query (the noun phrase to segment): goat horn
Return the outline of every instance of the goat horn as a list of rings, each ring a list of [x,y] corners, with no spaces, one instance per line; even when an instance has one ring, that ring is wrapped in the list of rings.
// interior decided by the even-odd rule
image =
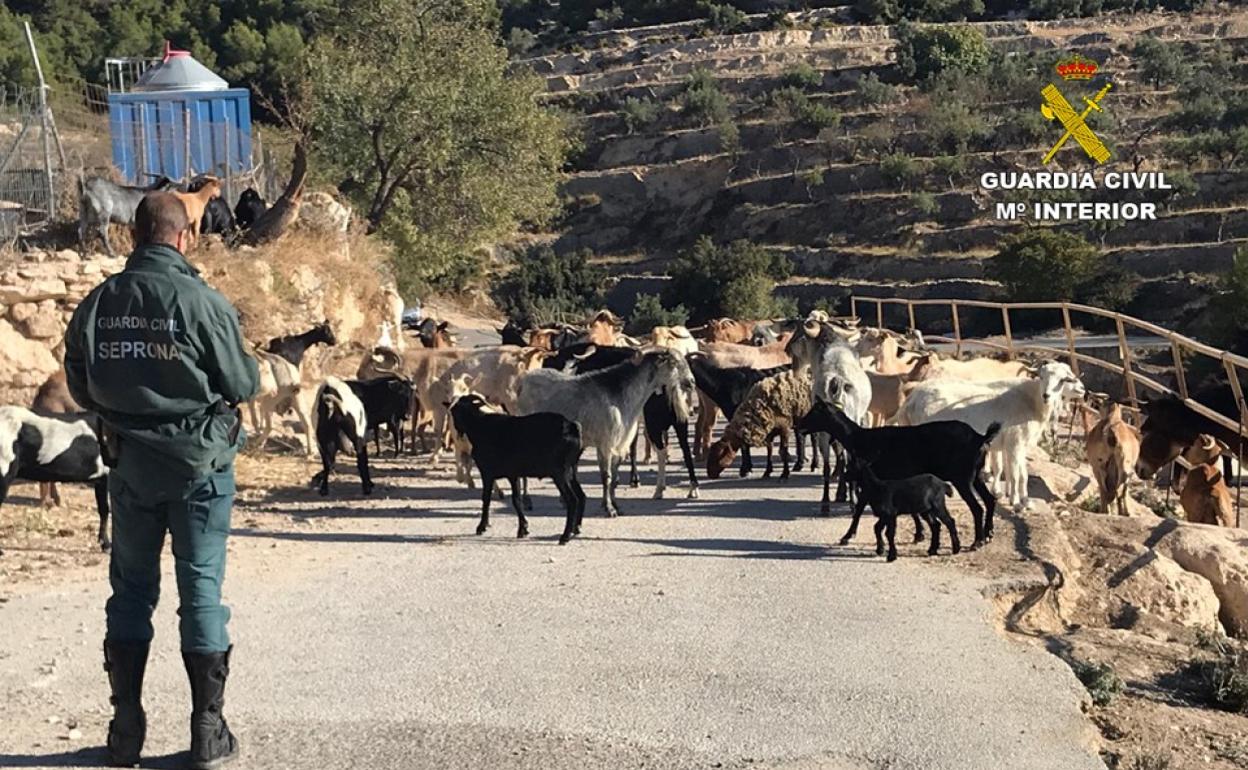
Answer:
[[[820,331],[820,327],[818,323],[813,321],[808,321],[803,324],[804,333],[809,337],[813,338],[818,336]]]
[[[1201,448],[1208,451],[1213,451],[1216,447],[1217,443],[1214,436],[1207,434],[1202,434],[1201,441]]]

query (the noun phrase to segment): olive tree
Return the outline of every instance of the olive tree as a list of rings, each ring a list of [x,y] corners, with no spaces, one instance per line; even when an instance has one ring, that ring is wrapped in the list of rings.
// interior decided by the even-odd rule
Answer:
[[[400,249],[395,261],[401,281],[411,285],[438,281],[441,269],[470,258],[473,248],[513,230],[519,223],[542,221],[557,209],[556,183],[570,142],[565,120],[537,103],[543,84],[530,74],[509,71],[506,50],[498,42],[494,4],[485,0],[381,0],[359,5],[313,44],[308,63],[314,92],[313,137],[319,160],[345,179],[372,232],[383,230]]]

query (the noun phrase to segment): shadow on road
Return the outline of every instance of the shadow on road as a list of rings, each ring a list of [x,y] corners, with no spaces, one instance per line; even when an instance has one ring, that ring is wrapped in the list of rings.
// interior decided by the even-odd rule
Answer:
[[[655,552],[644,555],[648,557],[681,557],[690,555],[725,558],[796,560],[849,559],[877,559],[876,555],[861,551],[835,550],[830,546],[752,539],[718,538],[664,539],[628,538],[592,538],[598,541],[641,544],[665,547],[693,553],[671,552]]]
[[[34,754],[28,755],[0,754],[0,767],[10,768],[59,767],[108,767],[108,760],[103,747],[89,747],[70,752],[64,752],[38,755]],[[185,751],[167,755],[153,757],[143,756],[142,767],[160,770],[177,770],[188,766],[189,754]]]

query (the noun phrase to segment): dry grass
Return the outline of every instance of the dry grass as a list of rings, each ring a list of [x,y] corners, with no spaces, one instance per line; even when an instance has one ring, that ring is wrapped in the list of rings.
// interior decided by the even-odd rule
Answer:
[[[242,316],[245,337],[256,342],[280,335],[298,332],[328,317],[343,342],[372,343],[384,314],[381,292],[388,270],[387,263],[389,255],[384,244],[355,233],[338,238],[296,229],[275,243],[256,248],[227,249],[218,239],[206,240],[190,257],[202,271],[206,279],[233,302]]]

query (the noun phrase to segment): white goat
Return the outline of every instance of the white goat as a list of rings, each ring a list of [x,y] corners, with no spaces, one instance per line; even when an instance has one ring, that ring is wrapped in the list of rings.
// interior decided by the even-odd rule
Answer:
[[[1086,391],[1067,364],[1050,361],[1034,371],[1035,377],[982,382],[950,380],[922,382],[911,390],[898,414],[898,425],[913,425],[942,420],[958,420],[984,432],[992,422],[1000,422],[1003,430],[990,448],[988,458],[989,474],[993,482],[1004,472],[1004,491],[1013,506],[1020,508],[1026,504],[1028,475],[1027,452],[1039,439],[1057,405],[1063,399],[1081,395]]]
[[[257,348],[253,352],[259,367],[259,392],[249,403],[252,427],[260,436],[257,446],[263,450],[271,434],[273,415],[285,413],[290,408],[294,408],[303,431],[306,456],[314,455],[311,421],[304,403],[304,391],[300,368],[279,355],[269,353]]]
[[[472,354],[452,364],[428,387],[426,398],[433,416],[433,432],[438,439],[430,459],[433,464],[439,463],[442,443],[449,434],[449,409],[443,405],[453,400],[453,380],[472,381],[472,392],[514,414],[519,382],[524,373],[540,365],[541,359],[537,350],[515,346],[496,346],[475,350]]]
[[[614,493],[619,463],[627,453],[634,439],[643,408],[648,398],[666,386],[670,391],[681,387],[692,377],[683,358],[668,349],[638,354],[628,361],[600,370],[580,375],[571,375],[550,369],[540,369],[529,372],[521,380],[517,403],[519,415],[548,412],[558,413],[580,425],[583,445],[595,447],[603,486],[602,502],[605,512],[614,518],[619,512]]]
[[[794,373],[811,372],[813,399],[837,406],[856,424],[863,425],[872,399],[872,386],[855,349],[845,342],[842,334],[834,325],[810,320],[793,337],[785,348],[793,360]],[[837,501],[847,500],[849,489],[845,473],[846,465],[843,449],[838,445],[836,454],[838,479]],[[824,488],[821,512],[830,513],[829,485],[831,472],[825,458],[824,473]],[[820,453],[827,459],[831,437],[824,432],[815,435]]]

